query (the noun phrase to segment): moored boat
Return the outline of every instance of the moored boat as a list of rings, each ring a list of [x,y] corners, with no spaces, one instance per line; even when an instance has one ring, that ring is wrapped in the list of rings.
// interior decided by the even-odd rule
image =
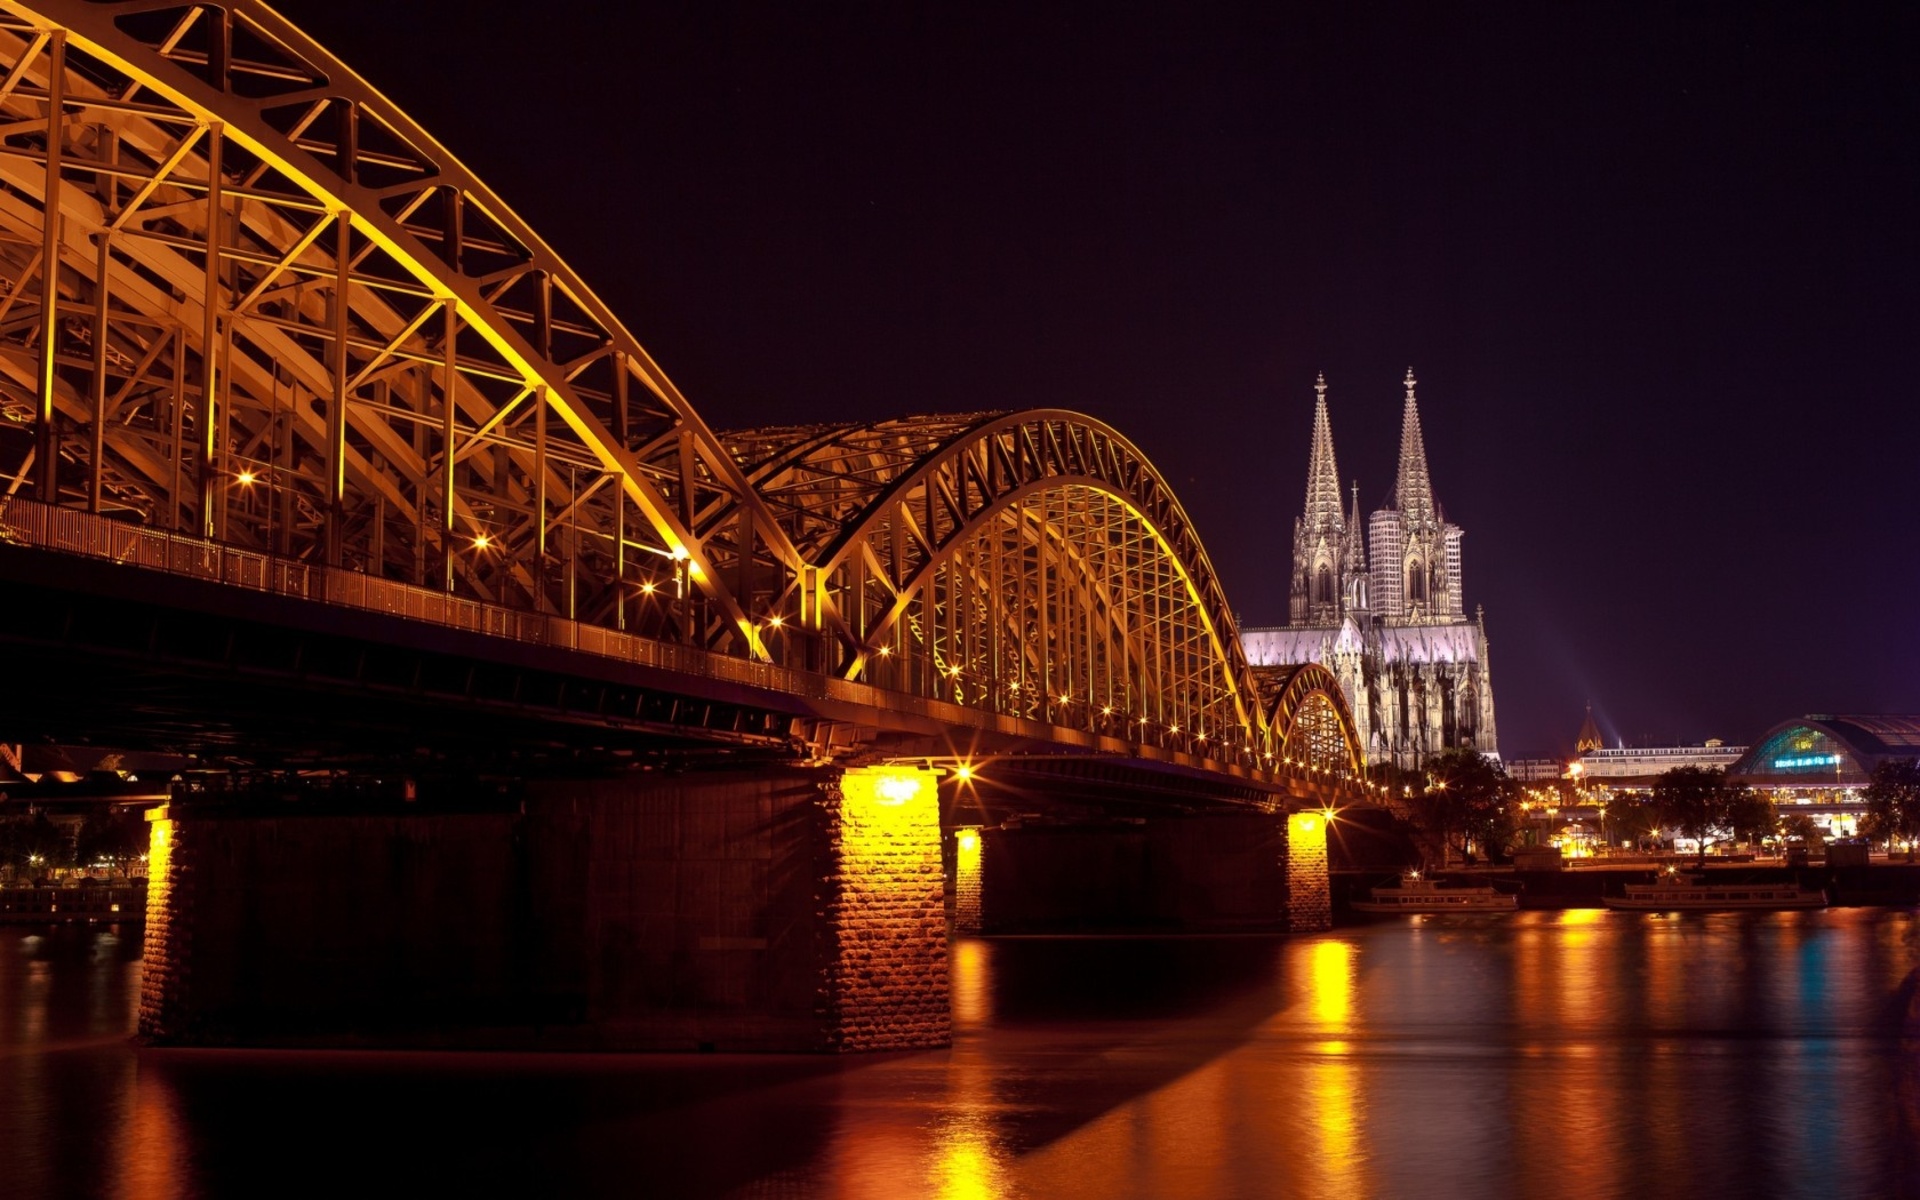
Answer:
[[[1625,884],[1623,896],[1604,896],[1601,903],[1608,908],[1644,911],[1705,911],[1806,909],[1825,907],[1828,901],[1824,890],[1803,888],[1794,882],[1770,883],[1706,883],[1703,876],[1687,875],[1670,868],[1647,884]]]
[[[1517,910],[1517,897],[1486,886],[1442,887],[1434,880],[1422,878],[1418,871],[1405,875],[1396,886],[1371,888],[1371,901],[1354,901],[1349,905],[1354,911],[1366,913],[1404,913],[1413,914],[1503,912]]]

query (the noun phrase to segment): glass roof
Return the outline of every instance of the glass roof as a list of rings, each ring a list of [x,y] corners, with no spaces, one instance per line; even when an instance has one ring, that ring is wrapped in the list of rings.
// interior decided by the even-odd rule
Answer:
[[[1884,759],[1913,757],[1920,752],[1920,717],[1892,715],[1836,716],[1821,714],[1782,723],[1774,727],[1728,770],[1728,775],[1756,783],[1780,782],[1825,783],[1850,786],[1864,784],[1875,766]]]

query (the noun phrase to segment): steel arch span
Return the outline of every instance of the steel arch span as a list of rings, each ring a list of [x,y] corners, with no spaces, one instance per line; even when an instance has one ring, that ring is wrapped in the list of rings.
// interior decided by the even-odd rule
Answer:
[[[1097,420],[1063,410],[911,418],[870,425],[748,431],[724,436],[809,564],[794,611],[817,612],[837,651],[831,668],[848,678],[1007,713],[1257,762],[1272,748],[1231,610],[1190,520],[1163,478],[1126,438]]]
[[[0,0],[0,493],[150,530],[479,603],[808,670],[1002,717],[1021,717],[1261,770],[1285,766],[1297,723],[1352,736],[1339,696],[1269,711],[1260,704],[1230,608],[1186,512],[1140,451],[1100,421],[1055,409],[716,435],[620,322],[530,228],[426,132],[292,24],[258,0]]]
[[[1276,753],[1285,767],[1303,767],[1309,772],[1343,781],[1364,782],[1365,759],[1348,706],[1336,677],[1322,665],[1309,663],[1291,668],[1274,693],[1267,709],[1268,726],[1272,733]]]
[[[0,272],[10,285],[0,305],[0,431],[13,426],[0,466],[35,498],[299,560],[324,563],[513,607],[621,626],[738,654],[759,655],[747,617],[754,587],[798,570],[800,560],[712,433],[636,340],[532,231],[428,134],[292,24],[257,0],[212,4],[0,0]],[[683,604],[629,613],[630,597],[647,584],[684,593]]]

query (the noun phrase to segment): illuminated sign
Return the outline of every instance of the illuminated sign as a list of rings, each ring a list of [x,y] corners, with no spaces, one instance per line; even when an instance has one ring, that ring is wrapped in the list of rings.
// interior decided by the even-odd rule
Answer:
[[[1805,755],[1776,758],[1771,765],[1778,769],[1791,769],[1826,766],[1836,766],[1841,762],[1839,754],[1828,754],[1824,755]]]

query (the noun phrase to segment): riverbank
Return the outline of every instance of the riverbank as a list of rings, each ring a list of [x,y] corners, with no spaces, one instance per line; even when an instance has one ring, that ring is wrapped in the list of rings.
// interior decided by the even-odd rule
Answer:
[[[83,922],[119,923],[144,922],[146,913],[146,880],[135,879],[111,884],[89,884],[75,887],[39,886],[0,888],[0,924]]]
[[[1902,908],[1920,905],[1920,864],[1881,861],[1865,866],[1791,866],[1748,862],[1721,863],[1710,860],[1703,871],[1711,883],[1791,884],[1826,890],[1831,904],[1838,907],[1880,906]],[[1601,908],[1603,896],[1622,894],[1625,884],[1650,882],[1667,863],[1640,862],[1618,865],[1595,865],[1551,871],[1520,871],[1510,867],[1474,867],[1435,872],[1433,876],[1444,884],[1488,886],[1517,895],[1520,909]],[[1332,883],[1335,912],[1351,912],[1351,900],[1365,899],[1370,888],[1392,884],[1399,876],[1391,871],[1335,871]],[[1699,871],[1690,860],[1678,860],[1673,864],[1689,872]]]

